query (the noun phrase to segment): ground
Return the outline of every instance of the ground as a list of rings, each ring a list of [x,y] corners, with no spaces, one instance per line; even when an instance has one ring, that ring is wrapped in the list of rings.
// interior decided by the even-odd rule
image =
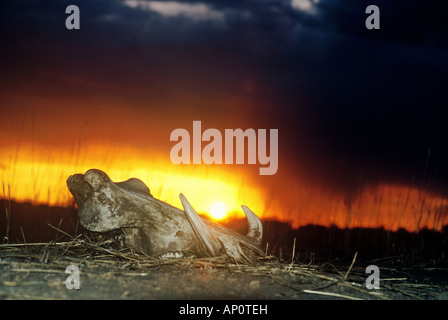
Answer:
[[[235,264],[224,257],[217,257],[208,259],[190,258],[167,260],[159,260],[120,248],[110,240],[94,241],[84,236],[80,236],[70,241],[26,244],[5,244],[0,246],[0,299],[7,299],[182,299],[214,299],[251,300],[310,299],[372,299],[376,300],[391,299],[448,299],[448,269],[434,266],[423,262],[397,266],[396,259],[386,259],[377,262],[380,269],[380,289],[366,289],[366,280],[369,275],[354,256],[352,263],[343,266],[330,263],[311,265],[292,264],[270,257],[259,261],[258,265],[251,266]],[[79,289],[67,289],[66,281],[70,274],[65,271],[70,264],[79,267]]]

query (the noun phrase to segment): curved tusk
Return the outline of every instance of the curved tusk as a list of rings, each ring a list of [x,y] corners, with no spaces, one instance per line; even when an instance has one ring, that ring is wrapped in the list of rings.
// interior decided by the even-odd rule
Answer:
[[[253,212],[247,207],[243,205],[242,204],[242,208],[247,218],[248,222],[248,232],[246,236],[247,237],[251,239],[259,246],[261,245],[263,234],[263,227],[261,221],[254,212]]]
[[[188,221],[189,221],[192,228],[200,241],[206,249],[206,252],[211,256],[218,256],[220,253],[220,244],[218,240],[211,234],[206,226],[195,210],[193,208],[182,193],[179,196],[187,216]]]

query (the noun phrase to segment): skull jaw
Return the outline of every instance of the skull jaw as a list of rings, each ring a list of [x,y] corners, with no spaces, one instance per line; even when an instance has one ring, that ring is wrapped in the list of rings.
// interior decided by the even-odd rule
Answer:
[[[200,248],[196,245],[197,241],[192,237],[188,235],[183,235],[181,231],[178,231],[174,237],[170,236],[165,237],[160,235],[155,236],[148,230],[145,231],[139,228],[122,228],[123,231],[126,237],[126,246],[131,249],[153,257],[162,258],[174,258],[190,256],[195,256],[199,257],[206,256],[200,254]]]

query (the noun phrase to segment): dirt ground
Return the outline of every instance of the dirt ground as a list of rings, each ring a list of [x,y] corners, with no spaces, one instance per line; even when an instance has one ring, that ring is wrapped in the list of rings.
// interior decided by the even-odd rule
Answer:
[[[262,260],[257,266],[238,265],[220,257],[208,259],[189,259],[158,260],[131,252],[126,249],[116,249],[108,242],[93,242],[78,239],[67,242],[40,244],[9,244],[0,246],[0,299],[70,299],[91,299],[95,300],[116,299],[211,300],[231,299],[270,300],[360,299],[379,300],[429,299],[433,300],[448,299],[448,269],[429,265],[421,262],[410,265],[396,266],[396,260],[387,260],[379,261],[378,266],[380,270],[380,289],[366,289],[366,279],[371,274],[366,274],[365,267],[354,260],[352,265],[335,265],[331,263],[324,263],[317,265],[303,265],[280,262],[274,257]],[[79,283],[79,288],[68,289],[66,285],[67,278],[72,275],[65,271],[71,264],[79,268],[79,279],[73,276],[75,282]]]

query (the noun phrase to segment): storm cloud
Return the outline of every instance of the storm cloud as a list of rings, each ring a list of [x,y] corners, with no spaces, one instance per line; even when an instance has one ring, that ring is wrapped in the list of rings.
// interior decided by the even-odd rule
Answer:
[[[295,162],[300,162],[300,170],[337,181],[363,178],[370,182],[394,180],[427,184],[448,181],[447,105],[447,22],[442,1],[405,1],[383,1],[375,3],[381,9],[381,30],[366,30],[365,25],[367,1],[312,0],[174,1],[101,0],[93,1],[1,1],[2,56],[0,89],[2,93],[47,97],[122,101],[131,110],[148,109],[176,113],[187,109],[191,119],[227,119],[225,125],[279,128],[279,171],[298,170]],[[65,7],[71,3],[79,6],[81,14],[81,30],[69,32],[64,26],[66,16]],[[18,107],[1,110],[4,116],[25,111]]]

